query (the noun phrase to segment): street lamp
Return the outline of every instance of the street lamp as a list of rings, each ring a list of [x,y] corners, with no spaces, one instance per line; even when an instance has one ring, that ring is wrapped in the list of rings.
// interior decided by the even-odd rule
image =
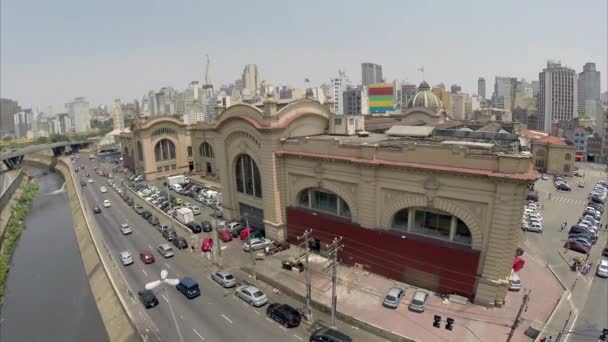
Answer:
[[[167,278],[168,274],[167,270],[161,270],[160,279],[145,284],[145,290],[151,290],[163,284],[162,292],[163,291],[167,294],[166,299],[169,306],[174,323],[179,337],[180,342],[184,342],[183,336],[179,327],[177,319],[169,298],[170,297],[168,292],[166,292],[166,285],[170,285],[174,286],[179,284],[179,279]]]
[[[249,251],[251,260],[252,267],[251,276],[252,276],[254,281],[256,280],[255,265],[255,257],[252,246],[251,245],[251,232],[249,228],[248,215],[248,213],[245,213],[241,219],[241,221],[244,216],[246,224],[245,230],[246,228],[247,230],[247,243],[249,247]]]
[[[214,230],[214,238],[217,243],[217,251],[216,253],[215,248],[213,249],[214,253],[216,256],[217,264],[219,269],[222,269],[223,265],[222,264],[222,254],[219,236],[217,221],[217,214],[216,216],[214,212],[214,227],[212,227],[212,230]]]

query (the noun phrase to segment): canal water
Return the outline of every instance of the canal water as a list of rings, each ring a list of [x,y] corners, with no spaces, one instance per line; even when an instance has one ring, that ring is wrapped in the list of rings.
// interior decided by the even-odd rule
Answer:
[[[4,302],[0,312],[0,341],[5,342],[37,341],[88,342],[104,342],[109,340],[93,298],[83,266],[73,227],[72,218],[63,179],[60,174],[37,168],[28,167],[27,172],[36,178],[40,187],[26,220],[26,227],[15,250],[7,283]]]

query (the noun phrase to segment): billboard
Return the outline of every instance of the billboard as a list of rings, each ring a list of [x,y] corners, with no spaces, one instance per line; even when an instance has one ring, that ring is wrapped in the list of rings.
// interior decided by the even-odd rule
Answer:
[[[394,91],[393,84],[385,83],[380,83],[376,84],[369,84],[368,89],[369,105],[370,113],[384,113],[388,111],[392,111],[394,108]]]

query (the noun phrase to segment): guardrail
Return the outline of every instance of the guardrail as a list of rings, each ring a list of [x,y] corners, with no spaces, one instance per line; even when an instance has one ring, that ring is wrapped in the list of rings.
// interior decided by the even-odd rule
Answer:
[[[13,194],[19,186],[23,177],[24,173],[20,168],[18,176],[12,181],[11,185],[0,195],[0,210],[3,210],[5,207],[9,202]]]

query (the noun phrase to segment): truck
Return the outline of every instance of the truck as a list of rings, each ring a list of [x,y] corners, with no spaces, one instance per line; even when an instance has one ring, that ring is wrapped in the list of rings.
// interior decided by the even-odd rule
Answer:
[[[175,175],[177,176],[173,176],[167,177],[167,184],[170,186],[175,184],[179,184],[182,185],[190,183],[190,181],[188,177],[181,175]]]
[[[188,208],[181,208],[176,211],[176,218],[181,224],[186,225],[194,221],[194,215],[192,210]]]

